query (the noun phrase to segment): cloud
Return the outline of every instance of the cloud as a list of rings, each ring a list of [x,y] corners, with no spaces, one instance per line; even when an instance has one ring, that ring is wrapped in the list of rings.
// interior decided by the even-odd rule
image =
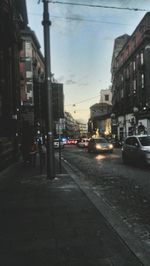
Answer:
[[[88,86],[90,84],[87,82],[82,82],[84,83],[80,83],[79,86]]]
[[[57,81],[61,83],[62,82],[64,82],[65,78],[63,75],[55,79],[57,80]]]
[[[65,81],[65,84],[68,85],[76,84],[77,82],[71,79],[69,79]]]

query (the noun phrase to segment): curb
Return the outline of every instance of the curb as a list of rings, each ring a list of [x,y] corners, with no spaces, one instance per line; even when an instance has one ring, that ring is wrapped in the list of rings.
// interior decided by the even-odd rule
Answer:
[[[100,193],[95,193],[97,192],[92,189],[87,181],[82,181],[82,177],[84,177],[83,173],[73,166],[66,160],[63,159],[63,166],[75,182],[86,195],[98,210],[103,216],[107,222],[118,235],[134,255],[140,260],[142,264],[140,265],[149,266],[150,264],[150,256],[149,247],[143,242],[133,233],[132,228],[129,228],[122,220],[117,212],[101,197]]]

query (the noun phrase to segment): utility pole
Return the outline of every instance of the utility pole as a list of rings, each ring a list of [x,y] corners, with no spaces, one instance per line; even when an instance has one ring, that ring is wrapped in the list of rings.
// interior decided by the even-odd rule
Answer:
[[[52,104],[52,92],[51,73],[51,65],[50,46],[50,30],[51,20],[50,22],[49,17],[48,4],[49,0],[43,0],[43,22],[42,22],[44,30],[44,41],[45,61],[45,79],[46,99],[46,117],[47,137],[47,179],[51,179],[55,177],[55,166],[54,153],[53,138],[54,140],[53,133],[53,123]]]

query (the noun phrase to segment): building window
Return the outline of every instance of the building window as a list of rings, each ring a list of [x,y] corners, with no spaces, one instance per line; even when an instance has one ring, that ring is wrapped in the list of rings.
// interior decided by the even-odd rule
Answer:
[[[140,62],[142,66],[144,63],[144,57],[143,52],[141,52],[140,57]]]
[[[142,74],[141,77],[141,85],[143,89],[144,87],[144,74]]]
[[[105,101],[109,101],[109,95],[107,93],[105,96]]]
[[[27,93],[28,93],[32,92],[33,88],[32,83],[27,83]]]
[[[32,46],[30,42],[26,42],[25,45],[25,56],[28,57],[32,57]]]
[[[128,134],[129,136],[133,135],[133,127],[128,127]]]
[[[133,92],[135,95],[136,91],[136,80],[133,80]]]
[[[25,62],[26,66],[26,71],[31,71],[31,61],[30,60],[26,60],[26,64]]]
[[[119,139],[122,140],[123,140],[124,134],[124,129],[125,128],[121,127],[119,129]]]
[[[133,71],[137,70],[136,69],[136,64],[134,60],[133,62]]]

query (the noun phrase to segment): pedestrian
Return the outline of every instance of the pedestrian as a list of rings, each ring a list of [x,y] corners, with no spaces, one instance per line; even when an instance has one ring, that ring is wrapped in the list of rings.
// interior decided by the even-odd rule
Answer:
[[[29,138],[22,138],[21,149],[21,151],[24,163],[29,163],[30,161],[30,156],[31,142]]]
[[[33,149],[32,145],[33,147],[34,139],[34,133],[33,129],[26,120],[25,122],[24,120],[22,130],[21,147],[21,151],[24,163],[30,163],[31,161],[31,156],[30,151],[31,153]]]
[[[37,165],[36,164],[36,158],[38,150],[37,148],[37,144],[35,140],[34,139],[30,146],[29,155],[29,163],[33,166]]]
[[[46,155],[47,151],[46,147],[46,143],[43,142],[43,140],[39,139],[38,144],[39,157],[40,161],[40,167],[41,173],[43,170],[44,165],[45,167],[46,159]]]

